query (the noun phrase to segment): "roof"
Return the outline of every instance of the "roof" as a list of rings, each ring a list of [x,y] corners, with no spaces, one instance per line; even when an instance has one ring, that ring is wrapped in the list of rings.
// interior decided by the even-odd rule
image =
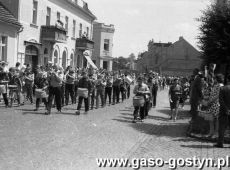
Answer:
[[[168,47],[172,45],[172,43],[155,43],[152,45],[159,47]]]
[[[13,25],[17,27],[21,27],[22,26],[10,11],[0,2],[0,21],[8,24]]]
[[[80,6],[76,3],[71,0],[68,0],[66,1],[70,3],[78,9],[79,9],[89,16],[95,20],[97,19],[95,15],[88,9],[88,4],[87,3],[83,1],[84,4],[83,7]]]

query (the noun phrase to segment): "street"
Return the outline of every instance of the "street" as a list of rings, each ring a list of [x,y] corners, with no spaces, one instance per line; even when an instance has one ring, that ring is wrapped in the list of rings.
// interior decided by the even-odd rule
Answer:
[[[169,115],[168,90],[158,92],[157,107],[151,110],[148,118],[142,123],[132,123],[132,114],[133,110],[132,103],[132,97],[123,103],[118,104],[97,109],[90,111],[87,115],[83,113],[79,116],[75,115],[77,105],[71,105],[64,108],[62,113],[57,113],[56,109],[52,109],[51,115],[44,115],[44,109],[42,106],[38,112],[33,112],[34,106],[26,104],[25,106],[6,109],[1,104],[0,125],[0,169],[3,170],[86,170],[105,169],[130,169],[128,168],[99,168],[96,162],[96,158],[161,158],[164,160],[171,158],[191,158],[195,156],[199,158],[215,158],[224,157],[229,153],[229,149],[223,149],[213,148],[213,143],[198,140],[186,137],[186,132],[190,118],[188,115],[189,106],[179,112],[179,119],[175,122],[169,120]],[[176,169],[195,169],[194,167],[190,168],[186,167],[179,167]],[[154,169],[170,169],[167,165],[163,167]],[[204,167],[203,169],[213,169]],[[139,168],[143,170],[149,168]]]

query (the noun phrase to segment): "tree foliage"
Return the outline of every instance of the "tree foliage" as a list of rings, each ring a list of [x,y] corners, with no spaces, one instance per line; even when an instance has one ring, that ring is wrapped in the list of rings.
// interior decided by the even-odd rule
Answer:
[[[216,63],[220,65],[230,61],[230,5],[227,3],[220,4],[216,3],[209,6],[204,12],[203,10],[203,15],[197,20],[201,22],[201,24],[199,28],[200,32],[199,38],[198,36],[199,42],[199,46],[202,51],[203,55],[204,63],[207,64],[212,63]]]
[[[113,69],[114,71],[123,70],[129,69],[128,63],[128,59],[121,56],[117,58],[114,58],[113,61]]]

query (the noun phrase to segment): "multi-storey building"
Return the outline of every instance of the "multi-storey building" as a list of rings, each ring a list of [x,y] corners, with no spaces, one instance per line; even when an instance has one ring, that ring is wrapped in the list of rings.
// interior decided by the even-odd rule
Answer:
[[[138,70],[144,72],[147,70],[152,70],[162,73],[160,74],[174,75],[183,76],[187,76],[191,75],[193,70],[196,68],[200,68],[201,63],[202,61],[200,57],[201,56],[200,52],[196,49],[182,37],[180,37],[179,40],[174,43],[156,43],[152,41],[149,42],[148,47],[148,51],[142,54],[142,58],[137,61],[137,66]]]
[[[113,57],[112,56],[113,41],[113,37],[115,30],[114,25],[105,25],[104,23],[100,23],[96,22],[93,25],[93,40],[95,44],[95,49],[94,47],[92,58],[94,62],[97,66],[98,68],[102,68],[107,70],[110,71],[112,70]]]
[[[88,8],[88,4],[81,0],[17,0],[11,1],[5,0],[1,0],[4,5],[8,7],[23,26],[23,31],[18,36],[18,48],[15,62],[16,61],[23,63],[30,63],[33,67],[37,65],[46,65],[48,61],[52,61],[55,64],[65,67],[69,65],[83,67],[84,59],[83,51],[93,49],[92,34],[93,22],[96,18]]]
[[[0,61],[5,61],[11,64],[16,62],[16,58],[10,56],[16,56],[17,54],[17,40],[18,34],[21,30],[21,25],[17,20],[15,16],[9,11],[7,7],[0,2]]]

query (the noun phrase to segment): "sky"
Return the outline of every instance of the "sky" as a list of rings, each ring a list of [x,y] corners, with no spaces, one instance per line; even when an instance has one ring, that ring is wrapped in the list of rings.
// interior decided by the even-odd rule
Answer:
[[[97,18],[97,21],[108,25],[112,23],[115,27],[115,31],[113,41],[113,57],[117,57],[121,56],[128,57],[132,52],[137,56],[139,52],[143,52],[146,51],[149,40],[154,40],[154,42],[175,42],[182,36],[198,50],[197,37],[200,33],[198,28],[200,24],[196,19],[202,15],[202,10],[206,9],[207,7],[213,0],[85,0],[88,4],[89,8]]]

